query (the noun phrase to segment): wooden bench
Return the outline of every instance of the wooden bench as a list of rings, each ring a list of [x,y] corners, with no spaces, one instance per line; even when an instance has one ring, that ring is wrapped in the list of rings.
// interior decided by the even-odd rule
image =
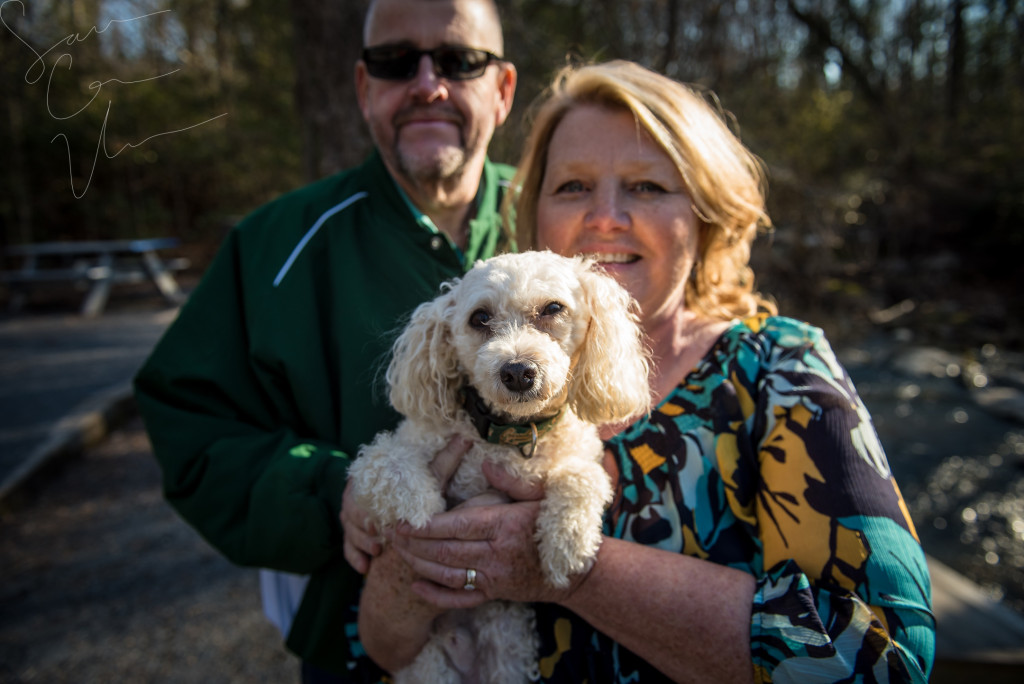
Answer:
[[[166,300],[173,305],[179,305],[185,299],[172,272],[189,267],[188,259],[163,260],[157,252],[178,247],[179,241],[175,238],[153,238],[134,240],[48,242],[16,245],[5,249],[8,257],[21,257],[21,268],[0,273],[0,279],[11,287],[10,309],[16,311],[23,307],[30,288],[43,284],[68,284],[85,287],[87,292],[81,308],[82,315],[90,317],[98,315],[105,309],[112,285],[151,280]]]
[[[937,620],[935,665],[930,680],[931,684],[956,684],[975,681],[987,684],[1018,683],[1024,681],[1024,617],[987,596],[980,587],[930,556],[928,562],[932,585],[933,611]]]

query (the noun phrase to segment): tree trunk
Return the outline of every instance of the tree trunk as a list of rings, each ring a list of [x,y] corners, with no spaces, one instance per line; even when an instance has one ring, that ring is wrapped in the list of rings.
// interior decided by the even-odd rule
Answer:
[[[357,164],[363,159],[372,146],[357,104],[354,82],[354,66],[362,49],[362,23],[369,0],[354,0],[323,2],[319,0],[291,0],[295,42],[296,101],[303,128],[304,148],[303,152],[304,172],[309,182]]]
[[[946,110],[948,129],[952,129],[955,125],[961,99],[965,57],[966,53],[966,38],[964,33],[963,18],[964,4],[962,0],[953,0],[948,30],[950,46],[949,55],[947,102]]]

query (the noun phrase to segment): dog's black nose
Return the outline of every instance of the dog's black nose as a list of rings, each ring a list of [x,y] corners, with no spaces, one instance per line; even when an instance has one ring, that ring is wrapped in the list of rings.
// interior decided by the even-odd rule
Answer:
[[[536,365],[530,362],[511,362],[506,364],[501,368],[500,377],[503,384],[510,390],[516,392],[523,392],[532,388],[537,374],[537,369]]]

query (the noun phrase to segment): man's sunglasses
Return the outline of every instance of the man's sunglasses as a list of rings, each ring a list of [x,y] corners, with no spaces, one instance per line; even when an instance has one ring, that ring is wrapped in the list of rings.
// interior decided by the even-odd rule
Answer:
[[[502,61],[501,58],[488,51],[466,47],[443,46],[428,50],[420,50],[411,46],[395,45],[364,48],[362,58],[371,77],[396,81],[409,81],[417,75],[422,56],[427,54],[431,58],[436,76],[450,80],[468,80],[477,78],[483,74],[491,62]]]

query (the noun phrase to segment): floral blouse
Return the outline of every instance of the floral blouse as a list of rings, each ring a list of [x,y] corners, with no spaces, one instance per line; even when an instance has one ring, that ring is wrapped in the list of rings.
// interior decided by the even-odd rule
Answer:
[[[760,317],[731,325],[699,364],[651,414],[605,443],[619,469],[615,500],[604,518],[604,534],[671,551],[687,554],[749,572],[757,578],[750,629],[755,681],[779,684],[846,681],[925,682],[934,658],[934,619],[930,611],[930,582],[925,560],[911,520],[864,405],[820,330],[790,318]],[[563,608],[538,604],[542,682],[642,682],[666,680],[655,669]]]

